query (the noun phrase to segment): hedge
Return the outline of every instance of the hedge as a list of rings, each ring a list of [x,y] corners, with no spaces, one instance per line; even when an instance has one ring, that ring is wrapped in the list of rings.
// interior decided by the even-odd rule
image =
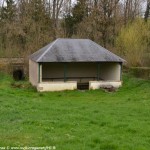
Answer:
[[[146,79],[150,79],[150,67],[133,67],[129,69],[131,74],[135,76],[136,77]]]

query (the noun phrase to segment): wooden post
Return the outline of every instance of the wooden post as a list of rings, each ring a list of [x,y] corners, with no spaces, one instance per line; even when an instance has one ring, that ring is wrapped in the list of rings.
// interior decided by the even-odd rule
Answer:
[[[122,63],[120,63],[120,82],[122,79]]]
[[[43,64],[39,63],[38,68],[38,81],[39,83],[42,82],[42,65]]]
[[[38,81],[40,84],[40,77],[41,79],[40,75],[40,71],[41,73],[40,68],[40,63],[38,63]]]
[[[66,82],[66,80],[67,68],[66,63],[64,63],[64,82]]]
[[[40,82],[42,82],[42,62],[40,65]]]
[[[99,81],[100,68],[100,63],[98,61],[97,66],[97,80]]]

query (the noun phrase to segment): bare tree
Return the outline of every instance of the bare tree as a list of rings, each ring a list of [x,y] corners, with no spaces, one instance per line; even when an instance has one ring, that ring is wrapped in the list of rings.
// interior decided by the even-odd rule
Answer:
[[[141,10],[143,1],[141,0],[124,0],[124,22],[125,26],[128,22],[129,21],[133,21],[136,17],[141,15],[142,14]]]
[[[145,13],[145,21],[147,22],[148,19],[150,15],[150,0],[147,0],[147,5]]]

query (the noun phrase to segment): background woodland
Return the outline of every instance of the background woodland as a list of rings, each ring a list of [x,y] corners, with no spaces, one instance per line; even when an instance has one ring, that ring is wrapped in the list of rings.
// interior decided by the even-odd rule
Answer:
[[[57,38],[88,38],[98,43],[104,47],[126,59],[128,63],[128,66],[150,66],[150,0],[79,0],[75,1],[69,0],[1,0],[0,13],[0,57],[25,57],[27,60],[29,55]]]

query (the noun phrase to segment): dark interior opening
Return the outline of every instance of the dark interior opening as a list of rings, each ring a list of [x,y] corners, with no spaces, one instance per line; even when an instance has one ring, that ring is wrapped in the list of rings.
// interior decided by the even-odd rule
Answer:
[[[77,83],[77,89],[82,90],[88,90],[89,88],[89,82],[85,83]]]
[[[14,80],[19,81],[19,80],[23,80],[24,78],[24,74],[23,70],[19,69],[13,71],[13,76]]]

